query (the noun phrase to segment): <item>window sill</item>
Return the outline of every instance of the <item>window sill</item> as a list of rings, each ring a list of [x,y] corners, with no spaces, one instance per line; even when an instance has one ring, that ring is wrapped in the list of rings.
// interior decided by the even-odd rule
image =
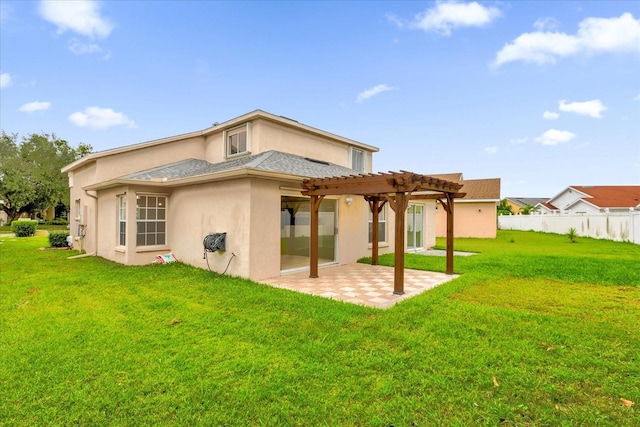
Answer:
[[[139,253],[149,252],[164,251],[170,251],[170,247],[166,245],[158,245],[156,246],[146,246],[136,247],[135,253]]]
[[[378,245],[379,248],[384,248],[389,247],[389,244],[386,242],[380,242]],[[372,244],[368,244],[368,249],[372,249],[373,245]]]
[[[115,252],[124,253],[126,252],[126,247],[124,246],[117,246],[114,248]]]
[[[251,153],[250,151],[246,151],[244,152],[235,154],[227,155],[226,155],[225,159],[232,159],[247,156],[251,155]]]

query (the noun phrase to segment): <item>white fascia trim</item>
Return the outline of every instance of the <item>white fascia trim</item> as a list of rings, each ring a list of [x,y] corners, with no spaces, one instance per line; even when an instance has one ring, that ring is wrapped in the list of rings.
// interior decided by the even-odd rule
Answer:
[[[210,174],[202,175],[172,180],[167,180],[166,178],[158,179],[145,180],[115,179],[83,187],[84,190],[101,190],[124,185],[135,186],[158,187],[170,188],[203,183],[243,178],[253,177],[274,180],[300,182],[309,178],[305,176],[286,174],[278,172],[274,172],[251,168],[245,168],[228,171],[217,172]]]
[[[454,202],[459,203],[488,203],[490,202],[497,203],[501,200],[499,199],[471,199],[467,200],[458,198],[454,198]]]

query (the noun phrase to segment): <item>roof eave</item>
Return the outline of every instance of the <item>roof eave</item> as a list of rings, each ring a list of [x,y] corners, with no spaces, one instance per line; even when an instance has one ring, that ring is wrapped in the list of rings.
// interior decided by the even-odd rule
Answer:
[[[301,182],[309,177],[278,172],[268,171],[252,168],[242,168],[228,171],[223,171],[171,180],[165,179],[142,180],[120,179],[111,180],[83,187],[84,190],[102,190],[125,185],[147,186],[171,188],[207,183],[209,182],[222,181],[241,178],[247,178],[254,177],[272,180]]]

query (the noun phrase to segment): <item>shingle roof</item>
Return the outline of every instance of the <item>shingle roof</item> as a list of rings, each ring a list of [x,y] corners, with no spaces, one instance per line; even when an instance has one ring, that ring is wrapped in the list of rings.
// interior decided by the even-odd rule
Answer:
[[[197,159],[188,159],[174,163],[122,176],[121,179],[147,181],[160,179],[169,181],[174,180],[212,174],[219,172],[243,169],[247,168],[314,178],[320,178],[338,176],[345,176],[357,174],[354,170],[327,162],[272,150],[259,154],[233,159],[218,163],[210,163],[206,161]]]
[[[536,206],[537,204],[542,203],[541,204],[546,202],[550,199],[548,198],[537,198],[517,197],[507,197],[508,200],[518,205],[523,207],[526,205],[532,206]]]
[[[489,178],[491,179],[486,179],[464,180],[460,182],[464,185],[460,190],[460,192],[466,193],[462,200],[484,200],[489,199],[500,200],[500,178]]]
[[[640,206],[640,186],[571,186],[571,188],[591,196],[582,198],[585,201],[601,208],[634,208]]]

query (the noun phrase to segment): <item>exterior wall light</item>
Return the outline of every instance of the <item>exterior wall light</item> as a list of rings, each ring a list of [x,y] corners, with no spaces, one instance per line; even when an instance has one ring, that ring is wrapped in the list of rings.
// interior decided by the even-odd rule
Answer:
[[[348,207],[349,206],[350,206],[353,201],[353,198],[351,196],[347,196],[345,199],[345,201]]]

